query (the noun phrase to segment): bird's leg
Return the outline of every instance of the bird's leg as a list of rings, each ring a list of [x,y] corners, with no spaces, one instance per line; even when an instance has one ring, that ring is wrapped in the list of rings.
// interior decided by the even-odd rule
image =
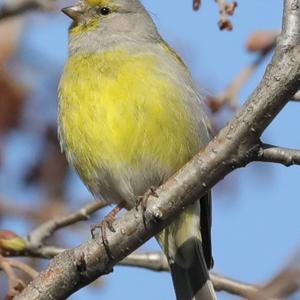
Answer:
[[[99,228],[101,232],[101,236],[103,244],[109,257],[112,258],[111,253],[110,255],[109,245],[106,232],[107,228],[111,231],[115,233],[115,230],[112,224],[114,222],[117,215],[125,206],[126,202],[122,201],[110,212],[104,218],[100,224],[92,225],[91,228],[91,233],[93,238],[95,238],[95,230]]]
[[[107,215],[106,216],[102,222],[103,224],[104,222],[106,223],[108,228],[113,232],[115,232],[115,230],[113,226],[113,222],[114,222],[118,213],[124,208],[126,203],[123,201],[122,201]]]
[[[143,216],[143,222],[145,227],[146,227],[145,212],[147,208],[148,201],[150,196],[154,196],[154,197],[158,198],[158,194],[156,192],[156,188],[153,186],[151,186],[146,193],[142,196],[138,197],[137,201],[136,202],[136,210],[138,210],[138,206],[141,205]]]

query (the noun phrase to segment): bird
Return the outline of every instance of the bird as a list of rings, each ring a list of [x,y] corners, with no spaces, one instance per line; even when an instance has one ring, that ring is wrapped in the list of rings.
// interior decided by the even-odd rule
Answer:
[[[209,118],[205,112],[204,98],[199,92],[186,65],[180,57],[161,37],[150,15],[139,0],[82,0],[61,10],[72,19],[68,34],[68,56],[58,85],[58,134],[61,146],[68,160],[94,197],[100,197],[109,203],[122,206],[128,210],[134,208],[139,198],[153,187],[158,187],[190,160],[211,139]],[[177,300],[210,300],[217,299],[208,271],[213,265],[211,241],[211,196],[210,192],[188,207],[169,225],[156,238],[169,262],[173,283]]]

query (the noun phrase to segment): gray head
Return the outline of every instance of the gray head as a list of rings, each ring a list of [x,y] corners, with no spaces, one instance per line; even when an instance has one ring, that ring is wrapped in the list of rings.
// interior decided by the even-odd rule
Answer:
[[[160,37],[151,18],[139,0],[81,0],[75,5],[61,10],[73,20],[69,30],[69,50],[71,55],[75,52],[91,52],[100,51],[119,44],[123,42],[153,42],[159,40]]]

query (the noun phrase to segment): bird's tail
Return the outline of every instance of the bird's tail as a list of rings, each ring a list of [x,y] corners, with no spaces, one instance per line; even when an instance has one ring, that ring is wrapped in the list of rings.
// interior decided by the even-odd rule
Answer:
[[[159,242],[168,259],[170,267],[177,300],[217,300],[212,283],[209,278],[208,268],[211,268],[213,263],[211,252],[210,238],[211,216],[210,195],[208,194],[199,201],[191,205],[174,221],[157,236]],[[201,201],[201,210],[200,208]]]
[[[178,255],[180,255],[180,259],[178,256],[174,261],[170,261],[170,267],[177,300],[215,300],[217,299],[212,283],[209,278],[209,275],[204,258],[201,242],[200,240],[191,238],[183,245],[178,250]]]

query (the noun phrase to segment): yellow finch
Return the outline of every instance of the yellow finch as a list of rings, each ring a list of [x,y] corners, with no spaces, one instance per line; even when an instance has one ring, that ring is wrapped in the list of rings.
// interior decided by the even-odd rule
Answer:
[[[127,210],[134,207],[138,198],[153,186],[158,186],[166,180],[190,159],[204,145],[209,141],[208,122],[202,108],[201,97],[197,91],[187,68],[179,57],[160,36],[150,16],[138,0],[83,0],[75,5],[62,10],[74,20],[69,30],[69,54],[59,86],[59,137],[69,162],[73,165],[84,183],[94,195],[116,204],[125,201]],[[205,300],[216,299],[207,269],[212,265],[210,233],[211,221],[211,206],[209,194],[202,199],[191,205],[168,227],[156,237],[169,261],[177,299],[182,300],[200,299]]]

